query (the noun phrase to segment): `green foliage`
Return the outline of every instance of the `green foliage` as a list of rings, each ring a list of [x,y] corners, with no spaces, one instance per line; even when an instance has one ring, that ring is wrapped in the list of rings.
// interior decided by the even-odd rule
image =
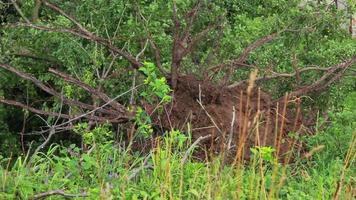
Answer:
[[[137,134],[141,135],[139,136],[143,136],[146,138],[152,135],[153,131],[153,129],[151,123],[151,119],[149,115],[140,107],[136,107],[135,114],[135,120],[134,118],[135,123],[137,126]]]
[[[170,88],[166,81],[165,77],[159,77],[157,68],[153,63],[145,62],[144,64],[139,70],[143,72],[146,76],[145,80],[144,81],[145,85],[147,85],[147,90],[140,93],[141,96],[145,98],[148,102],[152,103],[155,98],[158,98],[160,102],[164,103],[162,104],[168,103],[172,100],[171,96],[169,95],[172,90]]]
[[[270,162],[274,162],[275,160],[275,158],[273,156],[274,151],[275,153],[275,149],[271,147],[267,146],[265,147],[261,146],[263,147],[256,146],[256,147],[250,149],[253,154],[259,158],[260,158],[266,161]]]
[[[305,138],[308,142],[311,148],[321,145],[325,146],[322,153],[315,155],[321,160],[327,161],[328,160],[336,159],[340,160],[344,157],[348,148],[352,141],[352,136],[356,129],[356,104],[355,100],[356,96],[356,92],[352,92],[342,101],[342,105],[340,108],[329,111],[327,119],[323,118],[319,119],[317,128],[318,134],[311,137]],[[321,126],[327,126],[327,128],[323,129],[319,131],[318,129]],[[330,161],[323,164],[326,165],[330,165]]]
[[[146,77],[144,83],[146,86],[145,90],[140,92],[140,96],[142,96],[145,100],[151,104],[155,102],[159,102],[157,106],[154,109],[151,114],[158,109],[163,105],[168,103],[173,99],[170,95],[171,90],[165,78],[166,77],[159,77],[157,68],[154,64],[149,62],[145,62],[143,66],[139,69]],[[135,116],[134,120],[137,127],[137,133],[142,136],[146,138],[152,135],[153,129],[151,123],[151,117],[139,106],[135,108]]]
[[[113,139],[113,134],[110,129],[111,129],[111,125],[109,124],[105,124],[98,126],[97,126],[92,130],[89,129],[89,127],[88,123],[80,123],[75,126],[73,131],[78,134],[82,135],[83,140],[84,144],[91,145],[97,144],[99,145],[103,145],[112,143]]]

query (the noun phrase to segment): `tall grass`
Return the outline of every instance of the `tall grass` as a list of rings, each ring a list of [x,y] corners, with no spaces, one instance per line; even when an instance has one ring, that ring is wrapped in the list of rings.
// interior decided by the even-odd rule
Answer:
[[[114,146],[110,144],[95,147],[91,152],[82,153],[75,147],[66,148],[53,144],[45,154],[39,154],[34,158],[35,162],[32,167],[27,167],[25,162],[26,158],[19,157],[10,169],[10,159],[1,159],[3,166],[0,170],[0,199],[31,199],[34,195],[45,192],[60,189],[69,194],[81,194],[84,190],[87,195],[86,199],[238,199],[330,199],[334,197],[340,199],[352,199],[350,192],[354,191],[352,175],[354,168],[351,163],[355,160],[354,148],[356,131],[344,161],[340,160],[331,160],[330,165],[317,170],[310,166],[319,160],[299,160],[300,164],[283,165],[276,162],[263,160],[259,154],[248,164],[238,166],[226,165],[221,169],[222,157],[217,157],[209,162],[196,162],[191,156],[183,165],[182,161],[187,146],[180,149],[173,148],[177,141],[171,136],[165,139],[163,143],[157,142],[157,147],[146,157],[134,155],[119,146]],[[58,195],[49,197],[49,199],[64,199]]]

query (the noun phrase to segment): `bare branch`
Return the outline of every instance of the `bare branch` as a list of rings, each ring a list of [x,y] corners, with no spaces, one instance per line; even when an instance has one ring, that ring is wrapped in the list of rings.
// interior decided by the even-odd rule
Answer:
[[[66,119],[70,119],[77,118],[77,115],[70,115],[61,113],[51,112],[41,110],[31,107],[19,102],[12,100],[8,100],[1,98],[0,99],[0,103],[18,107],[32,112],[41,115],[50,116],[62,118]],[[103,122],[107,121],[115,123],[120,122],[118,119],[108,119],[103,117],[89,116],[85,116],[85,118],[90,119],[95,121],[99,121]]]
[[[321,91],[325,89],[338,80],[342,77],[346,70],[356,62],[356,56],[351,59],[330,68],[327,73],[324,74],[320,79],[316,81],[312,84],[307,86],[305,86],[297,90],[290,93],[291,96],[299,96],[313,92]]]
[[[185,153],[182,159],[181,160],[181,165],[184,165],[186,162],[188,158],[188,157],[190,154],[198,144],[202,141],[211,137],[213,136],[210,133],[209,135],[203,136],[201,136],[196,140],[194,142],[188,149]]]
[[[129,93],[133,90],[135,90],[139,87],[143,85],[141,84],[139,85],[138,85],[134,88],[132,88],[129,90],[117,96],[106,103],[88,112],[82,114],[73,118],[68,121],[58,125],[54,126],[54,128],[62,127],[63,126],[69,124],[74,121],[84,117],[91,114],[92,113],[96,112],[98,110],[103,108],[108,105],[112,102],[125,95]],[[129,115],[120,115],[114,119],[118,121],[119,122],[124,122],[131,118],[130,117]]]
[[[290,96],[299,96],[307,94],[313,92],[322,91],[341,78],[344,74],[356,61],[356,57],[348,60],[344,62],[331,67],[326,68],[318,67],[309,67],[298,69],[293,73],[289,74],[285,73],[280,73],[272,72],[272,75],[268,76],[260,77],[255,80],[258,84],[258,82],[270,80],[278,78],[291,78],[306,72],[315,71],[325,71],[324,75],[313,83],[314,84],[304,86],[294,91],[290,92]],[[228,86],[228,88],[232,88],[241,86],[247,84],[249,80],[245,80],[238,82]]]
[[[72,116],[66,114],[51,112],[49,112],[37,109],[26,105],[16,101],[10,100],[6,100],[2,98],[0,98],[0,103],[1,103],[18,107],[23,109],[28,110],[34,113],[36,113],[40,115],[43,115],[57,117],[68,119],[72,118]]]
[[[217,27],[218,23],[212,23],[208,25],[205,29],[198,33],[190,39],[189,37],[192,35],[191,30],[196,16],[198,12],[200,5],[199,1],[186,15],[192,17],[187,20],[187,25],[184,30],[180,31],[180,22],[178,18],[177,13],[176,3],[177,2],[173,1],[173,7],[174,37],[172,52],[171,78],[173,89],[176,89],[178,80],[179,68],[182,60],[186,56],[193,51],[194,47],[212,30]],[[183,36],[181,37],[181,33]]]
[[[38,146],[32,155],[32,156],[27,165],[28,166],[32,163],[34,156],[37,155],[38,152],[48,144],[54,134],[56,133],[54,128],[50,127],[49,135],[48,136],[46,140],[39,146]]]
[[[147,35],[147,38],[149,42],[151,47],[152,47],[154,53],[156,65],[157,67],[163,75],[167,78],[168,78],[168,72],[163,68],[161,60],[161,53],[159,49],[155,43],[153,38],[150,32],[147,24],[148,22],[145,17],[144,17],[142,13],[139,5],[137,3],[137,13],[138,11],[140,21],[141,21]]]
[[[19,52],[15,53],[12,53],[8,55],[12,56],[28,58],[35,60],[39,60],[54,64],[58,64],[58,61],[57,60],[45,57],[41,57],[36,55],[29,52]]]
[[[297,72],[291,73],[290,74],[286,73],[279,73],[271,71],[272,75],[266,76],[264,76],[256,78],[256,83],[263,81],[266,81],[278,78],[291,78],[296,76],[297,74]],[[307,68],[298,69],[298,74],[299,74],[310,71],[326,71],[330,70],[330,66],[329,68],[315,67],[305,67]],[[232,88],[241,86],[248,83],[248,80],[242,80],[242,81],[229,85],[228,88]]]
[[[161,73],[167,78],[168,77],[168,73],[163,67],[161,62],[161,58],[160,54],[161,55],[160,51],[157,47],[155,43],[149,34],[149,39],[150,45],[154,51],[156,62],[156,64]]]
[[[75,198],[84,197],[88,197],[88,194],[85,192],[83,192],[79,194],[72,194],[66,193],[62,190],[53,190],[46,192],[37,194],[32,197],[28,198],[31,200],[35,200],[42,199],[46,198],[50,196],[58,195],[62,196],[66,198]]]
[[[173,0],[173,15],[172,19],[173,17],[174,27],[174,36],[175,40],[177,37],[177,39],[179,38],[179,34],[180,22],[178,18],[177,11],[177,7],[176,2],[177,1]]]

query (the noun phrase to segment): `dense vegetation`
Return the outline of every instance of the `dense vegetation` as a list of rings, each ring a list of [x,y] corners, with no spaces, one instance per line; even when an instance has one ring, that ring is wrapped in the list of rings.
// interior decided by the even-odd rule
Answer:
[[[356,40],[352,39],[346,27],[356,5],[355,0],[341,1],[347,6],[343,10],[337,9],[337,1],[260,0],[223,0],[219,1],[197,0],[182,0],[170,1],[158,0],[118,1],[100,0],[73,1],[53,0],[0,1],[0,199],[61,199],[65,198],[110,199],[353,199],[356,195],[355,165],[356,153],[356,87],[355,83]],[[262,142],[259,132],[264,132],[266,139]]]

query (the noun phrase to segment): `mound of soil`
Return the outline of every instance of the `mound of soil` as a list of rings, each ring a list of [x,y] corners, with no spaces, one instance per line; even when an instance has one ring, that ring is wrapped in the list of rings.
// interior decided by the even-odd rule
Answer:
[[[174,98],[173,103],[165,107],[165,112],[159,116],[154,117],[156,123],[167,129],[173,128],[182,130],[191,131],[192,135],[194,139],[210,135],[212,136],[201,142],[202,149],[209,150],[210,152],[217,153],[230,147],[228,150],[231,160],[239,152],[246,159],[250,159],[250,148],[256,146],[270,146],[275,148],[278,156],[283,157],[288,152],[295,141],[289,135],[289,133],[301,133],[303,119],[301,117],[298,100],[285,99],[282,101],[273,101],[268,94],[258,89],[253,89],[248,96],[247,91],[247,86],[238,88],[224,88],[210,82],[198,80],[192,76],[183,76],[178,79],[178,86],[174,93]],[[197,155],[205,155],[205,152],[197,152]]]

